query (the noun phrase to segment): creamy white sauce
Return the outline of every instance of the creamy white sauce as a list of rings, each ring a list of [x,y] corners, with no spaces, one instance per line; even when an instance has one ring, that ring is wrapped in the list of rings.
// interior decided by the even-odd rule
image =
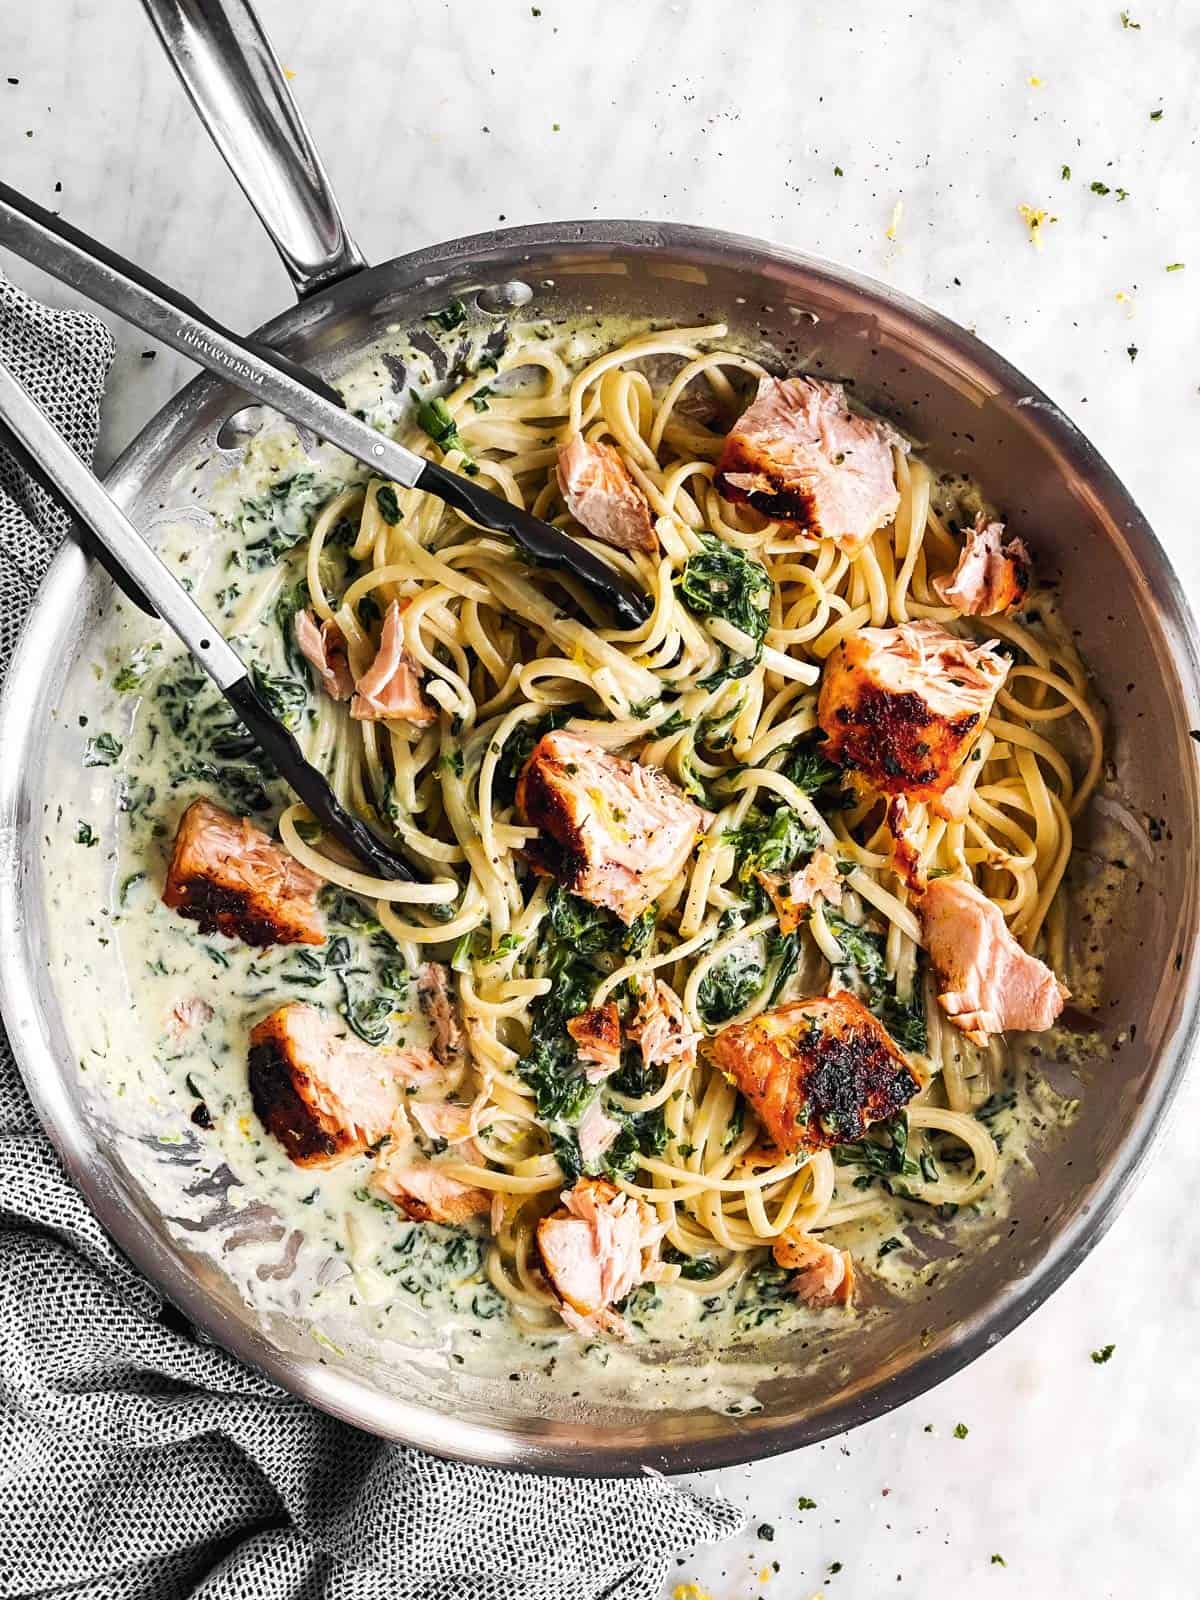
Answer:
[[[329,1351],[366,1353],[385,1371],[403,1361],[480,1376],[532,1375],[538,1392],[636,1404],[753,1410],[755,1387],[779,1370],[776,1361],[754,1357],[755,1346],[793,1332],[791,1360],[849,1321],[844,1313],[815,1314],[798,1305],[771,1268],[725,1294],[707,1292],[703,1283],[641,1288],[626,1311],[638,1334],[632,1347],[522,1333],[482,1270],[482,1237],[472,1230],[411,1223],[366,1193],[370,1156],[322,1169],[296,1168],[258,1122],[247,1084],[247,1034],[257,1019],[289,999],[342,1011],[380,992],[380,969],[397,961],[371,926],[351,926],[335,906],[329,911],[330,937],[348,941],[351,973],[327,965],[328,949],[250,948],[219,935],[207,936],[160,902],[175,826],[187,803],[201,793],[229,805],[228,784],[196,761],[242,772],[233,799],[261,806],[254,819],[269,829],[285,797],[281,784],[258,779],[236,746],[221,699],[166,631],[119,601],[111,607],[71,682],[60,714],[77,728],[80,758],[104,762],[106,734],[120,742],[120,754],[95,768],[88,815],[48,817],[45,867],[52,921],[50,960],[67,1009],[75,1049],[102,1116],[121,1132],[121,1157],[190,1250],[206,1253],[263,1318],[298,1318]],[[210,496],[211,512],[158,529],[160,551],[247,658],[271,676],[309,682],[287,659],[274,610],[303,573],[298,550],[252,574],[229,559],[273,535],[304,533],[312,507],[365,473],[329,446],[305,450],[293,429],[275,420],[252,442]],[[952,1246],[984,1249],[1005,1215],[1009,1197],[1003,1181],[983,1203],[944,1220],[929,1208],[894,1200],[870,1219],[828,1233],[868,1270],[859,1323],[887,1314],[888,1297],[919,1289]],[[1018,1082],[992,1122],[1008,1164],[1028,1164],[1031,1139],[1069,1116],[1070,1106],[1040,1079],[1017,1068]],[[375,360],[346,381],[348,400],[378,426],[389,426],[398,409]],[[427,1037],[413,988],[396,994],[384,1024],[389,1043],[425,1044]],[[308,487],[275,504],[270,490],[299,473],[314,475]],[[175,1010],[198,1001],[212,1014],[181,1029]],[[612,328],[577,335],[578,350],[611,344]],[[312,687],[296,718],[302,741],[314,705]]]

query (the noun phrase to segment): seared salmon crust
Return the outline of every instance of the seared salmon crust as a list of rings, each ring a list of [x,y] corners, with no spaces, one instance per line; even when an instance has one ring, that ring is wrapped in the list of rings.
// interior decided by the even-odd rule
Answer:
[[[252,945],[325,943],[326,934],[316,897],[322,881],[274,843],[262,830],[203,799],[189,804],[179,824],[162,897],[164,904],[197,923],[204,934],[218,932]]]
[[[363,1145],[350,1128],[326,1123],[304,1097],[300,1090],[309,1084],[308,1076],[289,1053],[287,1031],[281,1010],[265,1018],[252,1030],[248,1064],[248,1079],[254,1111],[266,1129],[280,1142],[290,1159],[298,1165],[324,1165],[361,1151]]]
[[[526,856],[535,869],[553,875],[564,887],[590,902],[611,909],[627,926],[648,909],[683,869],[700,834],[712,818],[684,794],[659,770],[619,757],[562,728],[545,734],[537,743],[521,771],[516,790],[517,811],[540,831],[526,846]]]
[[[860,1139],[872,1123],[896,1114],[920,1090],[921,1082],[877,1019],[852,994],[843,992],[827,997],[816,997],[782,1005],[743,1024],[731,1024],[715,1036],[709,1047],[718,1066],[732,1078],[755,1110],[765,1134],[783,1153],[811,1152]]]
[[[818,703],[818,721],[827,738],[823,753],[831,760],[859,773],[878,791],[932,802],[939,816],[965,816],[966,798],[953,787],[1008,672],[1008,662],[993,642],[977,646],[928,621],[917,621],[889,629],[862,629],[837,644],[825,662]]]
[[[866,683],[859,691],[855,706],[839,705],[834,709],[836,757],[844,766],[915,787],[934,785],[945,775],[936,754],[939,744],[948,744],[952,755],[979,723],[979,713],[968,713],[947,722],[935,715],[917,693],[890,694]]]

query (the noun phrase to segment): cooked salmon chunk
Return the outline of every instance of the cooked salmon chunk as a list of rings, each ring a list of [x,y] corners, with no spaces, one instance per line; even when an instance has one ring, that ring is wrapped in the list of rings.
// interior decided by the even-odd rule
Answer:
[[[843,385],[800,377],[782,379],[762,377],[756,397],[727,436],[717,464],[715,483],[720,493],[732,501],[747,501],[768,518],[797,526],[819,538],[828,537],[850,557],[859,553],[877,530],[893,518],[901,500],[895,482],[893,447],[908,448],[899,435],[884,423],[854,414],[847,405]]]
[[[702,1036],[689,1023],[678,995],[665,981],[646,976],[637,981],[638,1007],[627,1028],[628,1036],[640,1045],[643,1062],[647,1068],[668,1068],[678,1061],[690,1068],[695,1065],[697,1046]]]
[[[608,1002],[602,1006],[587,1009],[566,1022],[567,1031],[576,1044],[578,1056],[585,1066],[585,1075],[589,1082],[599,1082],[619,1069],[621,1062],[621,1032],[619,1011],[615,1002]]]
[[[339,701],[350,698],[354,691],[354,681],[348,662],[345,639],[336,622],[327,619],[319,627],[310,611],[302,610],[296,614],[294,629],[297,646],[315,670],[319,684],[330,698]]]
[[[203,799],[190,803],[179,824],[164,887],[163,903],[198,924],[203,933],[218,932],[256,946],[299,943],[322,944],[327,936],[316,898],[322,881],[254,825]]]
[[[659,547],[649,504],[618,451],[607,443],[586,441],[581,434],[575,434],[558,448],[557,471],[559,485],[570,515],[595,538],[618,549],[655,555]]]
[[[380,644],[372,664],[357,680],[350,710],[351,717],[358,720],[404,720],[418,726],[429,725],[437,720],[438,710],[422,693],[420,668],[404,647],[400,604],[393,599],[388,608],[382,627]]]
[[[834,905],[840,905],[843,893],[843,880],[837,869],[837,859],[830,851],[822,849],[815,852],[803,868],[790,874],[772,873],[757,873],[757,879],[771,900],[777,916],[780,932],[785,935],[795,931],[818,897]]]
[[[1003,544],[1004,523],[988,521],[981,513],[974,527],[968,531],[953,575],[933,577],[932,586],[943,600],[963,615],[995,615],[1016,609],[1022,604],[1028,592],[1031,575],[1031,560],[1028,549],[1021,540],[1015,538]]]
[[[490,1191],[462,1181],[446,1172],[442,1163],[425,1160],[415,1160],[399,1155],[391,1161],[385,1159],[371,1178],[369,1186],[372,1191],[387,1199],[412,1220],[456,1225],[470,1217],[490,1211],[492,1198]]]
[[[655,1272],[657,1247],[666,1227],[647,1204],[620,1191],[608,1180],[583,1178],[561,1196],[562,1206],[537,1225],[537,1245],[544,1273],[561,1301],[560,1312],[568,1325],[581,1332],[626,1332],[623,1320],[610,1309]]]
[[[880,1022],[851,993],[841,993],[787,1003],[743,1023],[730,1024],[714,1037],[709,1048],[719,1068],[733,1080],[752,1106],[766,1135],[783,1154],[817,1150],[860,1139],[870,1125],[901,1110],[922,1085]]]
[[[975,1043],[985,1045],[990,1035],[1010,1030],[1043,1031],[1053,1025],[1070,993],[1043,962],[1024,951],[1010,932],[1000,909],[968,881],[948,877],[932,880],[917,904],[926,946],[939,984],[938,1002],[950,1021]]]
[[[576,1131],[580,1153],[585,1170],[593,1170],[610,1148],[621,1131],[622,1124],[607,1114],[598,1098],[592,1100],[579,1120]]]
[[[848,1304],[852,1300],[855,1280],[853,1259],[850,1253],[827,1244],[817,1237],[797,1228],[788,1228],[777,1240],[773,1247],[773,1256],[777,1265],[795,1274],[788,1284],[789,1289],[808,1304],[816,1308]]]
[[[447,969],[442,963],[428,962],[419,967],[417,979],[417,992],[420,1009],[430,1028],[432,1053],[441,1064],[449,1065],[459,1058],[464,1046],[455,1003],[449,991]]]
[[[929,801],[940,816],[962,819],[967,797],[952,787],[986,720],[1010,665],[993,642],[978,646],[962,640],[931,621],[918,621],[888,629],[864,628],[847,638],[831,652],[824,666],[817,717],[827,737],[822,754],[857,772],[874,791]]]
[[[627,925],[647,910],[683,869],[699,835],[712,818],[680,792],[660,771],[620,758],[564,729],[545,734],[535,747],[518,777],[516,804],[526,820],[540,829],[540,836],[526,848],[534,868],[554,876],[566,888],[594,904],[609,908]]]
[[[392,1131],[408,1087],[427,1078],[429,1062],[425,1053],[371,1047],[346,1032],[340,1021],[309,1005],[292,1001],[264,1017],[250,1032],[249,1086],[256,1115],[298,1166],[325,1166],[362,1152]]]
[[[444,1100],[423,1100],[410,1098],[406,1104],[406,1114],[430,1140],[459,1145],[474,1138],[477,1105]]]

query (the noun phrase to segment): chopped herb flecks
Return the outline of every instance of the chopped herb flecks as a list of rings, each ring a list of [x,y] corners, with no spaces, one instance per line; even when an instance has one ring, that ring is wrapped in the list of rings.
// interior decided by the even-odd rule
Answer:
[[[401,521],[401,515],[395,490],[388,484],[378,486],[376,493],[376,505],[384,521],[393,526]]]
[[[464,303],[459,299],[454,299],[445,307],[437,311],[427,314],[425,320],[436,322],[443,330],[450,331],[458,327],[467,320],[467,312]]]
[[[110,733],[103,732],[86,742],[82,764],[86,767],[112,766],[122,753],[123,744]]]

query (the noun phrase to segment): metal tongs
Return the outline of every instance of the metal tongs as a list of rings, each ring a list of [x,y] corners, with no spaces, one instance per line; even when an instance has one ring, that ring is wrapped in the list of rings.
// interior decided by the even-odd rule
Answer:
[[[507,535],[543,567],[569,572],[628,629],[642,625],[650,611],[649,597],[570,536],[461,475],[432,462],[350,415],[337,391],[316,375],[262,342],[238,336],[215,321],[183,295],[8,186],[0,183],[0,243],[166,344],[236,385],[249,395],[335,445],[385,479],[432,494],[483,528]]]
[[[433,494],[479,525],[506,534],[541,566],[571,573],[627,627],[639,627],[650,610],[647,596],[563,531],[383,435],[349,414],[337,390],[266,344],[231,333],[177,291],[0,182],[0,242],[24,258],[235,385],[250,396],[334,444],[387,480]],[[0,367],[0,415],[11,444],[95,540],[92,551],[135,605],[167,623],[221,690],[251,735],[324,828],[377,874],[392,879],[420,881],[413,866],[385,846],[365,824],[342,807],[323,775],[307,763],[295,740],[258,695],[245,664],[13,376]]]
[[[7,369],[0,365],[0,437],[61,502],[99,546],[91,550],[134,602],[169,625],[228,700],[253,738],[322,826],[347,849],[380,876],[393,880],[417,881],[418,876],[408,862],[388,849],[361,820],[344,809],[323,775],[307,762],[290,731],[277,720],[258,694],[245,664],[39,407]]]

